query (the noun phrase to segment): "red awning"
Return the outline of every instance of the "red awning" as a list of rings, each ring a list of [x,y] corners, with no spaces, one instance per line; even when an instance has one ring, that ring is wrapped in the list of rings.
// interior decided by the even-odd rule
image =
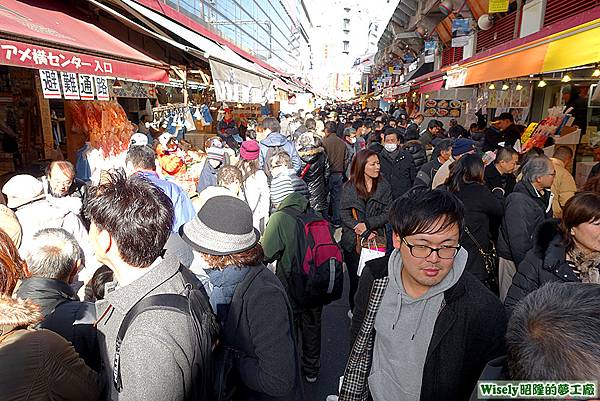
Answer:
[[[432,92],[440,90],[444,85],[444,81],[445,80],[441,79],[433,82],[428,82],[421,85],[418,89],[418,91],[420,94]]]
[[[122,42],[96,26],[76,17],[62,5],[39,0],[29,0],[25,2],[14,0],[3,0],[0,6],[0,64],[4,64],[28,68],[46,69],[149,81],[169,82],[168,73],[161,63]]]

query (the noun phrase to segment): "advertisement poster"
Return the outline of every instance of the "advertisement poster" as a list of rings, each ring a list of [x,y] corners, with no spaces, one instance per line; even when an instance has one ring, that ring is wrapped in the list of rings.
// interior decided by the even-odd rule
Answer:
[[[466,18],[464,19],[457,18],[452,21],[452,47],[463,47],[467,45],[469,41],[469,38],[472,33],[471,24],[471,19]]]
[[[459,100],[426,99],[424,105],[425,105],[424,114],[425,117],[438,117],[443,118],[447,117],[452,118],[459,118],[462,113],[463,102]]]
[[[424,46],[424,61],[425,63],[429,63],[434,62],[435,55],[437,46],[437,41],[433,40],[426,40]]]
[[[509,0],[489,0],[488,14],[489,13],[494,13],[507,12],[509,7]]]

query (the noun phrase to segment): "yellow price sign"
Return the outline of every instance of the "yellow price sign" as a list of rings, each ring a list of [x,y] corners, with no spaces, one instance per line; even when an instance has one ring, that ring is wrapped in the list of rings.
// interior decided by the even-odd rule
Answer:
[[[509,7],[509,0],[489,0],[488,12],[490,13],[494,13],[507,12]]]

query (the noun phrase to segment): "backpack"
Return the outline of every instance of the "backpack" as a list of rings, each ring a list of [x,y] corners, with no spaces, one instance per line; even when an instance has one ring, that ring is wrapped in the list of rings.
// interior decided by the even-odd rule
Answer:
[[[142,299],[127,312],[119,328],[116,342],[115,355],[113,365],[113,384],[116,390],[120,393],[123,387],[120,370],[120,349],[128,329],[137,316],[151,310],[169,310],[189,316],[189,331],[193,341],[196,352],[190,356],[192,369],[192,388],[185,401],[203,401],[212,398],[212,362],[211,353],[218,334],[219,327],[208,300],[206,293],[203,288],[195,289],[188,282],[183,294],[160,294],[147,297]],[[185,276],[180,265],[179,271]]]
[[[297,223],[296,248],[298,257],[292,267],[291,277],[288,283],[288,292],[295,304],[301,307],[309,308],[326,305],[335,300],[341,298],[343,290],[343,263],[341,250],[332,235],[330,223],[315,212],[309,208],[305,214],[290,207],[281,209],[281,211],[295,218]]]

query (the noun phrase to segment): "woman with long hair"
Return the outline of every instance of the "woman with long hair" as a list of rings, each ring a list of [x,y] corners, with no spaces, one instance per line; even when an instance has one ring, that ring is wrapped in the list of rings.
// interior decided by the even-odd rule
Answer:
[[[340,212],[342,223],[342,232],[341,245],[344,252],[344,258],[350,278],[349,302],[351,311],[354,307],[354,295],[358,286],[359,279],[357,272],[359,261],[360,242],[374,239],[377,235],[385,236],[385,226],[388,220],[389,208],[392,202],[391,188],[387,181],[380,175],[380,164],[378,154],[372,150],[364,149],[356,153],[351,165],[350,179],[343,187],[341,195],[341,208]]]
[[[496,275],[491,230],[491,222],[499,222],[504,212],[503,203],[503,193],[501,189],[495,189],[493,194],[484,183],[484,164],[480,156],[476,154],[466,154],[451,165],[449,177],[446,182],[447,189],[458,197],[463,203],[465,207],[465,227],[461,237],[460,243],[469,253],[466,269],[474,275],[494,292],[498,291],[496,282],[494,278]]]
[[[266,175],[259,165],[259,143],[253,140],[249,140],[242,142],[240,149],[240,159],[237,166],[242,173],[242,191],[248,204],[252,210],[254,227],[263,233],[269,217],[270,203],[270,192],[268,180]]]
[[[6,232],[0,229],[0,294],[6,294],[11,296],[19,280],[25,277],[25,273],[26,265],[24,261],[20,256],[16,246]]]
[[[519,265],[505,300],[505,306],[511,309],[524,297],[548,282],[584,282],[600,284],[600,194],[593,192],[580,192],[567,201],[564,208],[561,220],[553,219],[543,222],[538,228],[533,249],[528,252],[525,258]]]

